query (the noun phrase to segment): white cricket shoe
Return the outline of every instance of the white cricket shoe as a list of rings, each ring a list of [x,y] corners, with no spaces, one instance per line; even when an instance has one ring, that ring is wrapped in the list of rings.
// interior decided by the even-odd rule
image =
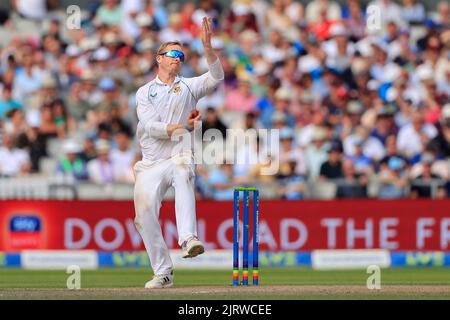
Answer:
[[[145,288],[150,289],[159,289],[173,286],[173,280],[174,276],[173,271],[169,274],[165,275],[157,275],[153,276],[152,280],[148,281],[145,285]]]
[[[193,236],[182,244],[183,258],[191,258],[201,254],[205,251],[203,244],[197,237]]]

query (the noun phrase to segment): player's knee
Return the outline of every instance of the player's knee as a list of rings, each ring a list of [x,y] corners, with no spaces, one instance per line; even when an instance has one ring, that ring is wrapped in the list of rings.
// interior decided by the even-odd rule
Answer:
[[[175,179],[176,179],[182,182],[190,182],[192,178],[193,179],[195,174],[194,173],[193,169],[189,165],[186,165],[182,166],[178,166],[175,175]]]

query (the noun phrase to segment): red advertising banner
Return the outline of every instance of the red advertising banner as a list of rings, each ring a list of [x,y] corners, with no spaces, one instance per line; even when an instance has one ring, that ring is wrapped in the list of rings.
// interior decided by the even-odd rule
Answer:
[[[450,201],[412,200],[387,201],[367,200],[347,200],[345,201],[260,201],[260,218],[259,229],[261,250],[281,251],[322,249],[381,248],[393,250],[450,250]],[[0,251],[16,251],[24,249],[93,249],[103,251],[131,251],[144,249],[140,236],[134,226],[134,207],[132,201],[0,201]],[[198,236],[204,241],[207,249],[232,248],[233,210],[233,202],[197,201]],[[179,248],[177,241],[177,233],[173,202],[165,202],[161,209],[161,220],[163,233],[169,248]]]

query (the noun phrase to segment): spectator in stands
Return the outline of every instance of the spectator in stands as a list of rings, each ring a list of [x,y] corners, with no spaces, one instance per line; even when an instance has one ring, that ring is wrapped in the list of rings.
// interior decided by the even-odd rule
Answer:
[[[94,159],[88,162],[87,166],[89,179],[92,182],[98,184],[113,184],[116,180],[114,169],[114,165],[110,158],[110,152],[111,148],[108,140],[101,139],[96,142],[96,148],[97,158]]]
[[[252,94],[250,80],[242,78],[239,79],[237,88],[229,90],[226,94],[225,105],[225,109],[231,111],[237,111],[246,112],[254,110],[256,108],[257,98],[256,96]]]
[[[32,2],[25,0],[12,0],[12,6],[23,19],[29,19],[33,21],[42,21],[46,17],[47,11],[46,0],[37,0]]]
[[[308,23],[313,23],[319,21],[321,11],[325,9],[325,17],[330,20],[337,20],[341,18],[341,9],[338,3],[334,1],[328,0],[313,0],[307,4],[306,9],[306,19]]]
[[[379,191],[378,197],[385,199],[401,198],[406,196],[406,189],[408,182],[408,177],[407,172],[405,169],[406,165],[405,161],[400,158],[393,157],[389,160],[387,168],[382,168],[380,174],[380,179],[381,185]]]
[[[221,120],[218,116],[216,109],[212,108],[213,107],[208,107],[205,114],[204,118],[202,122],[202,137],[208,129],[216,129],[220,131],[222,135],[222,137],[225,141],[227,128],[226,126]]]
[[[304,18],[304,9],[303,4],[294,0],[283,0],[283,9],[285,14],[289,19],[291,23],[291,25],[295,25],[300,23]]]
[[[58,138],[63,139],[66,135],[65,127],[59,123],[56,122],[53,106],[52,104],[44,104],[41,109],[41,118],[40,123],[39,132],[44,135],[48,138]]]
[[[299,130],[298,138],[300,147],[305,148],[312,142],[312,137],[317,128],[322,128],[325,124],[325,120],[327,115],[327,111],[323,108],[321,108],[313,111],[311,124],[310,123]]]
[[[346,157],[351,160],[354,166],[356,172],[361,174],[365,174],[369,175],[369,174],[373,173],[374,169],[373,162],[370,158],[365,155],[363,150],[364,146],[364,140],[361,138],[356,138],[353,142],[354,153],[350,156]]]
[[[114,136],[116,147],[111,152],[110,157],[111,161],[114,165],[115,176],[116,182],[123,183],[134,183],[134,178],[132,168],[134,164],[135,155],[135,151],[131,148],[128,133],[125,131],[118,131]]]
[[[29,156],[27,152],[16,147],[13,134],[8,133],[4,133],[3,138],[3,143],[0,149],[0,177],[13,177],[29,173],[31,164],[30,161]]]
[[[448,29],[450,26],[450,6],[448,2],[446,1],[440,1],[437,6],[437,11],[433,18],[434,22],[438,24],[443,29]]]
[[[438,125],[438,133],[436,137],[432,139],[429,143],[430,147],[431,147],[437,150],[438,156],[440,158],[450,158],[450,103],[445,105],[442,109],[441,114],[440,121]]]
[[[18,136],[19,136],[27,131],[28,126],[24,113],[22,109],[11,109],[6,115],[6,120],[4,126],[4,130],[12,135],[15,140]]]
[[[294,139],[294,130],[288,127],[284,127],[279,131],[280,139],[279,162],[279,175],[288,176],[291,171],[291,167],[293,162],[295,165],[294,169],[295,174],[305,176],[307,172],[306,167],[303,150],[297,148]]]
[[[212,190],[212,199],[217,200],[233,200],[233,191],[236,184],[234,180],[233,171],[233,167],[231,164],[227,164],[225,160],[219,167],[210,171],[207,180],[207,184],[211,186]]]
[[[40,161],[42,157],[48,156],[47,149],[47,143],[48,137],[44,134],[42,134],[39,130],[40,123],[39,114],[35,113],[30,113],[27,115],[26,124],[23,131],[15,131],[19,133],[16,137],[16,143],[18,148],[27,151],[29,154],[31,164],[30,173],[39,173],[40,169]]]
[[[172,13],[169,17],[169,26],[161,31],[159,34],[159,42],[164,43],[176,39],[183,43],[191,43],[192,39],[191,33],[183,28],[183,23],[181,14],[177,13]]]
[[[297,163],[293,158],[292,161],[289,161],[286,166],[287,170],[284,171],[283,174],[278,176],[278,180],[281,186],[279,193],[282,199],[293,200],[303,199],[305,190],[305,178],[297,173],[296,169]]]
[[[356,173],[353,163],[350,159],[344,159],[342,163],[342,170],[343,178],[339,180],[337,188],[336,195],[339,198],[363,198],[367,197],[367,186],[369,181],[367,175],[363,173]]]
[[[419,3],[415,0],[402,0],[401,13],[401,17],[402,19],[410,24],[418,24],[422,23],[425,19],[425,9],[422,3]]]
[[[337,145],[333,145],[329,150],[328,160],[323,163],[320,168],[320,175],[319,179],[322,180],[335,179],[339,179],[343,177],[342,166],[342,151],[341,147]]]
[[[64,142],[62,146],[62,150],[64,154],[62,158],[58,162],[56,171],[60,174],[65,175],[71,175],[75,180],[79,181],[88,179],[88,174],[87,170],[86,163],[80,155],[82,148],[75,140],[69,139]]]
[[[387,136],[396,135],[397,131],[393,117],[395,113],[390,110],[392,109],[384,108],[382,110],[378,111],[375,126],[370,134],[370,136],[377,138],[385,147],[386,143]]]
[[[33,94],[34,94],[40,89],[42,82],[40,75],[37,69],[35,68],[33,58],[33,53],[32,49],[28,47],[28,48],[22,50],[22,56],[20,62],[20,68],[16,69],[16,73],[14,77],[13,88],[13,98],[25,105],[28,103]]]
[[[172,33],[185,38],[185,54],[190,58],[183,64],[182,75],[193,76],[203,73],[206,66],[199,52],[199,21],[206,14],[214,17],[214,27],[218,30],[212,42],[221,59],[225,74],[225,83],[200,100],[197,106],[205,116],[202,130],[215,126],[224,134],[225,125],[231,128],[274,128],[286,132],[287,127],[296,130],[294,138],[282,137],[280,153],[268,156],[269,162],[255,161],[251,164],[231,166],[236,183],[262,183],[274,190],[271,194],[289,198],[284,190],[292,181],[293,190],[302,184],[298,176],[314,180],[320,173],[321,164],[329,160],[328,145],[342,144],[344,152],[342,166],[345,188],[338,186],[337,197],[366,195],[366,186],[359,181],[367,178],[365,169],[369,168],[370,180],[392,179],[383,189],[394,188],[399,196],[405,196],[400,185],[411,164],[410,178],[439,176],[445,183],[446,194],[439,189],[432,196],[450,196],[450,184],[447,165],[450,155],[450,71],[447,53],[450,36],[450,7],[447,1],[427,2],[412,0],[336,1],[331,0],[297,1],[233,0],[226,12],[212,0],[173,3],[169,9],[162,1],[132,0],[103,0],[91,6],[88,18],[82,20],[81,29],[67,30],[59,19],[57,0],[50,0],[47,8],[43,0],[14,0],[12,13],[3,27],[7,33],[13,25],[15,32],[0,39],[0,120],[0,136],[5,133],[12,136],[17,148],[29,154],[32,173],[41,173],[40,158],[55,155],[47,146],[57,145],[68,137],[88,137],[79,156],[86,162],[97,158],[95,140],[107,139],[113,150],[117,149],[116,133],[126,131],[132,146],[136,141],[131,128],[136,127],[135,90],[155,77],[154,51],[160,39]],[[368,3],[380,8],[382,28],[375,33],[365,27]],[[261,176],[262,169],[274,160],[281,160],[280,173],[272,176]],[[239,156],[254,160],[258,149],[247,146],[238,152]],[[396,159],[404,160],[402,170],[393,170],[389,166]],[[312,140],[315,130],[325,129],[324,138]],[[424,27],[424,34],[417,36],[414,25],[419,23]],[[356,151],[359,140],[363,139],[362,152]],[[431,161],[433,157],[430,174],[424,168]],[[290,170],[296,161],[295,174]],[[205,166],[204,178],[210,175]]]
[[[12,87],[9,85],[4,85],[2,91],[2,98],[0,101],[0,119],[5,119],[6,115],[10,110],[17,109],[22,109],[22,104],[18,101],[12,98]]]
[[[425,122],[423,113],[419,110],[418,110],[413,113],[412,123],[406,125],[400,129],[398,136],[397,145],[399,152],[403,154],[406,158],[411,160],[414,157],[419,155],[423,151],[425,146],[429,143],[430,140],[436,137],[438,132],[434,126]]]
[[[109,26],[119,26],[121,22],[122,16],[122,7],[119,0],[103,0],[102,5],[98,8],[97,12],[96,17],[100,23],[103,23]]]
[[[413,198],[422,198],[424,197],[429,198],[433,196],[438,198],[442,198],[446,196],[446,192],[444,186],[443,179],[444,177],[434,172],[432,167],[435,162],[434,156],[430,153],[426,153],[421,157],[421,161],[416,166],[417,168],[412,167],[412,171],[416,170],[419,173],[416,177],[412,176],[413,180],[411,182],[411,191],[410,196]]]
[[[344,152],[347,157],[351,157],[355,155],[355,148],[357,143],[362,149],[362,154],[373,162],[379,161],[383,158],[385,154],[385,150],[383,144],[376,138],[369,135],[369,131],[366,127],[362,126],[355,127],[354,133],[345,138],[343,142]]]
[[[347,0],[348,8],[348,15],[344,21],[350,40],[356,41],[359,40],[365,36],[366,28],[366,20],[363,13],[359,0]]]
[[[329,146],[326,140],[326,130],[322,127],[315,128],[311,138],[312,142],[306,149],[305,154],[305,160],[309,179],[315,180],[319,177],[321,165],[328,159],[328,152]]]
[[[398,152],[397,147],[397,136],[395,135],[389,135],[386,139],[386,154],[380,162],[380,166],[383,167],[383,166],[387,167],[389,160],[394,157],[399,158],[400,158],[406,162],[406,159]]]

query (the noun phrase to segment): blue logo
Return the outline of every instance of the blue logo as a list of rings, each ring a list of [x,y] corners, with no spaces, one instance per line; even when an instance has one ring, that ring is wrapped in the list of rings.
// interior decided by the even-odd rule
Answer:
[[[11,218],[9,226],[9,230],[12,232],[37,232],[41,231],[41,221],[39,217],[32,215],[16,215]]]

